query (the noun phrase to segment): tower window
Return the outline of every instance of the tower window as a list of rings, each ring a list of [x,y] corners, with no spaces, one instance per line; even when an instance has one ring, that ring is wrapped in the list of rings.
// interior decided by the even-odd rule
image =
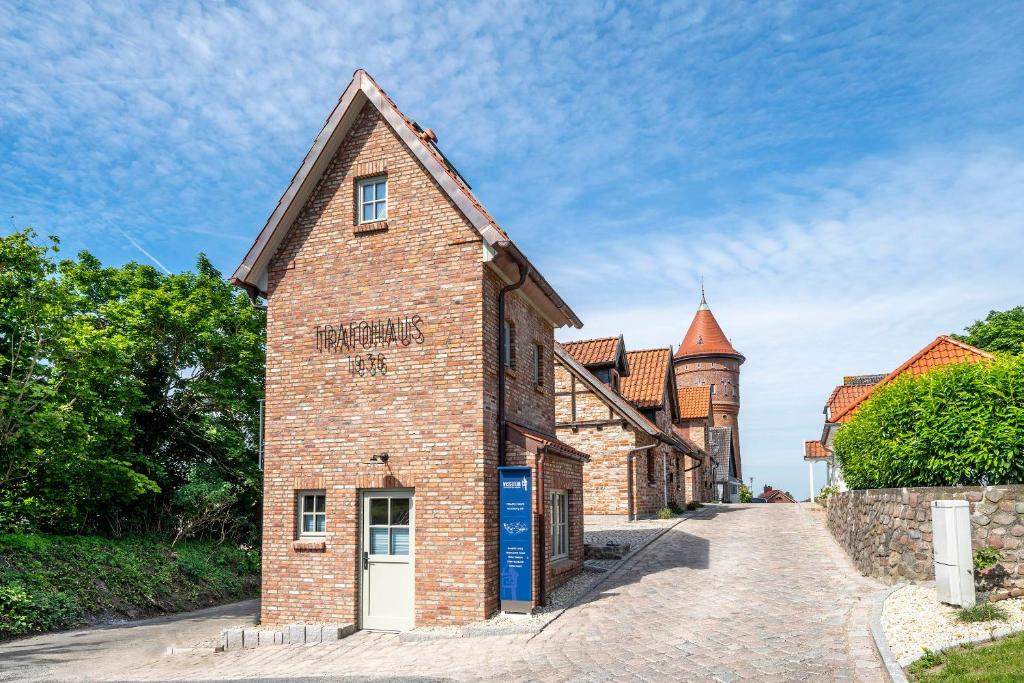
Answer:
[[[716,386],[713,382],[710,386],[710,394],[715,396],[716,392]]]

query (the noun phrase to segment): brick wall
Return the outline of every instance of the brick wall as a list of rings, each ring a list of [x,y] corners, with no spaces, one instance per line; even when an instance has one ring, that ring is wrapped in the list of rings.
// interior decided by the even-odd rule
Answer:
[[[495,419],[498,324],[494,299],[500,283],[482,264],[480,237],[371,106],[366,106],[270,266],[267,329],[266,463],[264,493],[263,578],[262,620],[270,625],[294,621],[358,621],[358,497],[360,488],[415,488],[415,617],[417,625],[461,623],[485,617],[498,607],[496,443]],[[508,380],[508,417],[553,433],[552,329],[515,293],[507,309],[516,326],[518,361],[529,366],[529,342],[544,346],[545,383],[535,389],[529,372],[515,368]],[[386,375],[351,375],[349,357],[367,354],[316,350],[315,326],[419,316],[422,342],[377,349],[387,364]],[[295,492],[300,489],[323,489],[327,495],[328,530],[321,552],[301,552],[295,548]],[[355,224],[355,181],[362,176],[386,173],[389,186],[388,222],[361,227]],[[389,452],[388,466],[366,464],[371,453]]]
[[[833,494],[828,501],[828,527],[862,573],[890,582],[927,580],[934,578],[931,502],[935,500],[968,500],[970,505],[973,548],[992,546],[1000,549],[1002,557],[998,567],[979,578],[979,588],[991,591],[991,599],[1024,596],[1024,486],[996,486],[992,487],[948,487],[861,490]]]
[[[559,439],[591,456],[583,468],[584,515],[628,515],[628,474],[627,457],[630,450],[657,442],[651,436],[630,426],[608,406],[606,402],[580,382],[574,382],[571,373],[556,363],[555,373],[557,433]],[[668,446],[658,443],[648,459],[647,451],[641,451],[633,456],[634,513],[644,516],[654,515],[663,505],[664,487],[663,456],[667,456],[670,474],[674,472],[675,451]],[[680,505],[685,504],[685,492],[681,486],[677,491],[674,482],[669,482],[669,501],[675,499]],[[655,417],[658,421],[670,426],[672,422],[666,408]],[[575,389],[575,421],[573,413],[572,389]],[[567,426],[573,422],[578,423],[577,427]],[[649,478],[648,463],[652,465]]]

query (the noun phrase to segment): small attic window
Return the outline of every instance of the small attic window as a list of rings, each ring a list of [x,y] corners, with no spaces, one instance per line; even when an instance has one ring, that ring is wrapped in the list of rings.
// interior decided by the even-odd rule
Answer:
[[[388,208],[388,188],[387,177],[381,176],[357,181],[358,213],[359,223],[362,224],[386,220]]]

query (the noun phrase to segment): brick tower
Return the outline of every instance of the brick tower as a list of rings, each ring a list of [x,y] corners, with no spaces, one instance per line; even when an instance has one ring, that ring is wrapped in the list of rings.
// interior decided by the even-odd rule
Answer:
[[[732,346],[710,309],[702,292],[702,297],[697,311],[673,360],[674,371],[678,387],[710,386],[714,427],[730,427],[731,437],[731,466],[725,469],[725,463],[719,463],[719,483],[726,477],[739,483],[742,479],[738,417],[740,406],[740,367],[746,358]]]

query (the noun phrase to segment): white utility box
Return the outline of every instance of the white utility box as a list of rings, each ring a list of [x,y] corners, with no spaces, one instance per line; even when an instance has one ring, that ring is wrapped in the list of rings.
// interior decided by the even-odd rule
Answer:
[[[937,596],[940,602],[963,607],[970,607],[976,604],[969,503],[961,500],[937,500],[932,502],[933,549]]]

